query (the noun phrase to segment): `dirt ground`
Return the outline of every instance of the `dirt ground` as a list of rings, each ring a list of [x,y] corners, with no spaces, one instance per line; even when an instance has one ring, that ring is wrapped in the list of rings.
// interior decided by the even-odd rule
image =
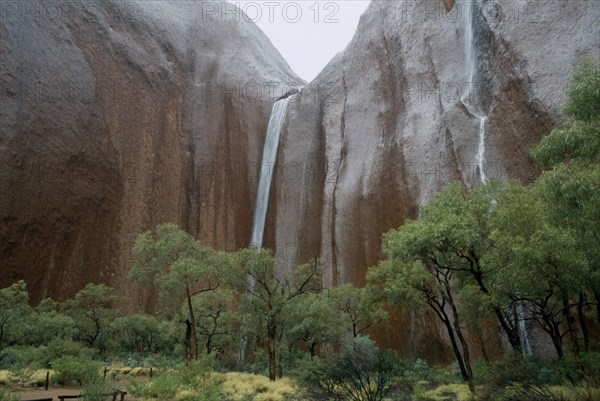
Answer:
[[[65,386],[67,387],[50,387],[47,392],[42,388],[17,388],[13,390],[20,400],[33,400],[47,398],[52,397],[54,401],[58,401],[58,395],[76,395],[81,393],[81,387]],[[137,401],[134,397],[129,394],[125,397],[125,401]],[[112,397],[108,397],[107,401],[111,400]]]
[[[72,387],[65,387],[63,388],[49,388],[48,392],[41,388],[13,388],[13,390],[18,396],[20,400],[29,400],[45,398],[52,397],[57,401],[59,395],[75,395],[80,394],[82,388]]]

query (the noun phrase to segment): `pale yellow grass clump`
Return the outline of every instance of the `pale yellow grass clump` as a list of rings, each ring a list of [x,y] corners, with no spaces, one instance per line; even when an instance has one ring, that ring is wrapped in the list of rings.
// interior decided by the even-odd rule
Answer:
[[[9,381],[10,376],[10,372],[6,370],[0,370],[0,385],[6,385]]]
[[[600,400],[600,388],[594,388],[576,387],[576,388],[564,386],[553,386],[549,389],[555,394],[561,396],[566,399],[576,401],[583,399],[589,399]]]
[[[149,375],[150,368],[136,367],[132,368],[121,364],[111,364],[108,368],[107,376],[118,380],[126,376],[129,377],[137,377],[145,375]]]
[[[31,386],[35,385],[40,386],[45,383],[46,376],[46,372],[50,372],[50,379],[56,374],[52,369],[40,369],[34,371],[30,379],[26,384],[27,386]],[[0,370],[0,385],[6,385],[12,383],[17,383],[17,379],[13,376],[9,370]]]
[[[174,397],[174,401],[183,401],[191,399],[195,397],[196,396],[196,392],[192,390],[188,389],[184,389],[177,391],[177,392]]]
[[[425,392],[424,396],[429,399],[436,400],[443,400],[448,399],[447,394],[452,393],[456,395],[456,401],[469,401],[473,399],[470,391],[467,384],[447,384],[445,385],[441,385],[432,390]]]
[[[287,397],[298,394],[299,390],[297,386],[291,379],[285,378],[272,382],[267,377],[258,375],[233,372],[229,372],[224,374],[223,388],[225,395],[235,401],[241,400],[247,396],[252,396],[254,401],[282,401]]]

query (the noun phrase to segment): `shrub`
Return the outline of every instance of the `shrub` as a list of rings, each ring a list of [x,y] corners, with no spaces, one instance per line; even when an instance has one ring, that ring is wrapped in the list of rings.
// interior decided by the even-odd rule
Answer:
[[[227,400],[236,401],[278,401],[307,400],[307,398],[301,397],[301,392],[293,381],[287,378],[280,379],[272,382],[269,378],[263,375],[257,375],[245,373],[231,372],[224,374],[223,391]]]
[[[181,365],[176,369],[162,369],[149,383],[142,383],[132,380],[130,385],[129,390],[134,396],[142,398],[156,398],[162,400],[193,401],[219,401],[223,400],[222,381],[213,373],[215,360],[213,353],[202,357],[188,366]]]
[[[39,362],[41,349],[29,346],[18,346],[13,348],[7,348],[0,353],[0,368],[7,369],[16,369],[26,367],[41,367]]]
[[[28,366],[23,366],[15,365],[10,370],[10,378],[16,381],[23,387],[25,387],[32,382],[32,380],[37,370]]]
[[[418,359],[413,363],[406,361],[399,361],[399,368],[401,369],[402,379],[403,383],[410,383],[425,382],[430,386],[436,386],[442,384],[449,384],[457,380],[456,376],[447,372],[446,370],[440,368],[428,366],[427,362],[421,359]]]
[[[305,378],[315,394],[323,398],[344,399],[355,401],[381,401],[392,390],[392,386],[397,382],[402,373],[401,367],[402,361],[391,351],[380,351],[370,339],[359,336],[349,343],[344,345],[341,350],[339,356],[318,361]]]
[[[475,365],[475,371],[474,375],[478,383],[497,388],[503,388],[514,383],[537,383],[540,371],[540,366],[536,364],[531,360],[518,353],[508,353],[501,359],[490,364],[484,364],[480,363]]]
[[[199,372],[192,367],[180,367],[180,370],[171,370],[163,371],[149,382],[143,383],[132,380],[129,389],[132,395],[141,398],[156,398],[162,400],[197,401],[220,401],[223,399],[222,394],[222,382],[213,376],[204,372]]]
[[[11,393],[4,390],[5,389],[0,388],[0,401],[18,401],[19,399],[17,396]]]
[[[82,385],[92,383],[100,379],[100,364],[83,356],[66,356],[53,360],[51,364],[56,373],[54,377],[55,382],[61,385],[76,384]]]
[[[13,348],[6,348],[0,352],[0,369],[9,369],[15,366],[21,362],[21,356],[19,351]]]
[[[52,360],[66,356],[80,356],[91,360],[97,356],[97,350],[87,347],[81,343],[70,340],[54,339],[42,350],[40,363],[45,367],[50,367]]]
[[[179,365],[183,362],[183,358],[179,357],[179,358],[174,357],[170,355],[158,354],[153,354],[146,357],[142,363],[142,365],[147,367],[164,368],[172,368]]]
[[[588,352],[581,354],[580,360],[582,367],[583,371],[584,379],[590,383],[596,386],[600,385],[600,352]]]
[[[99,376],[97,376],[89,381],[85,383],[85,384],[82,390],[83,398],[86,401],[105,401],[107,397],[105,396],[111,392],[111,388],[101,380]]]

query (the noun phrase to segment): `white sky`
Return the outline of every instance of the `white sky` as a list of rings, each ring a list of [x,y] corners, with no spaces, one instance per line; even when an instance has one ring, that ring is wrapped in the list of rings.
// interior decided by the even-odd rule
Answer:
[[[296,73],[305,80],[310,81],[322,70],[335,54],[343,50],[352,38],[358,24],[359,18],[369,4],[370,0],[298,0],[294,1],[286,0],[227,0],[235,4],[247,14],[249,19],[255,22],[266,34]]]

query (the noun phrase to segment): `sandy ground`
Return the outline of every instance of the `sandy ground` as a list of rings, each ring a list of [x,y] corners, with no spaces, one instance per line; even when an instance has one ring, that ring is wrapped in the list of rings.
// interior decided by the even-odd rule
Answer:
[[[19,396],[20,400],[28,400],[39,399],[51,397],[58,401],[58,395],[75,395],[80,394],[82,388],[72,387],[65,387],[63,388],[50,388],[46,391],[42,388],[28,388],[14,389],[15,393]]]
[[[14,389],[20,400],[33,400],[47,398],[52,397],[54,401],[58,401],[58,395],[76,395],[81,393],[81,387],[62,387],[54,388],[50,387],[48,391],[46,391],[42,388],[28,388]],[[125,401],[135,401],[135,398],[128,394],[125,398]],[[107,401],[112,400],[112,397],[107,397]]]

